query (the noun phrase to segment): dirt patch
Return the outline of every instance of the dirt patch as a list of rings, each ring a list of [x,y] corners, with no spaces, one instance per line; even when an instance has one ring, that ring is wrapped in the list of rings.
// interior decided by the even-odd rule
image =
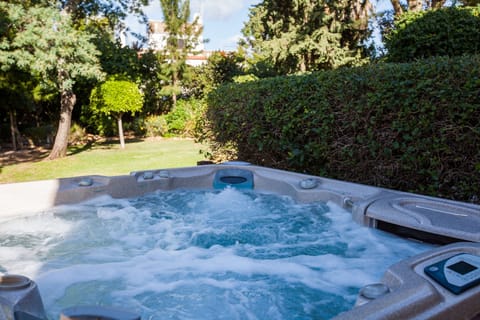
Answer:
[[[0,149],[0,166],[6,166],[26,162],[35,162],[40,161],[46,158],[51,150],[41,147],[32,147],[30,148],[24,149],[16,151],[10,150]]]

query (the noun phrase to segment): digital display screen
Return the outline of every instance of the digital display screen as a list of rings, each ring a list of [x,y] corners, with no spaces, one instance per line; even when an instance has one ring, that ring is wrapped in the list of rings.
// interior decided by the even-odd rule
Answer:
[[[464,261],[460,261],[458,262],[453,264],[446,267],[462,275],[464,275],[477,269],[478,268]]]

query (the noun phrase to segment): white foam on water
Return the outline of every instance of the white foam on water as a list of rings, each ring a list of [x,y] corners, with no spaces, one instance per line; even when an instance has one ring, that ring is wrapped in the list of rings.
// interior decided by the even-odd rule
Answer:
[[[379,231],[359,226],[353,222],[350,214],[334,204],[298,204],[288,197],[256,194],[227,189],[220,192],[159,192],[136,199],[113,200],[107,197],[73,206],[64,206],[30,216],[19,216],[0,223],[0,272],[20,273],[33,278],[38,284],[50,318],[57,319],[61,310],[69,306],[91,304],[117,305],[141,314],[143,319],[327,319],[352,307],[359,287],[379,280],[388,265],[432,247],[407,241]]]

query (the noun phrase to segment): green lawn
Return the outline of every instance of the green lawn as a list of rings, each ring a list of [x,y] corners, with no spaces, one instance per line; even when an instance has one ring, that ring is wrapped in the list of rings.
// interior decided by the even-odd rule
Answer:
[[[195,166],[197,161],[205,159],[199,154],[200,146],[191,140],[181,139],[163,139],[161,140],[149,140],[137,142],[128,142],[124,150],[120,149],[119,144],[96,144],[90,147],[70,149],[67,158],[50,161],[29,162],[6,166],[0,169],[0,183],[6,183],[88,175],[123,175],[128,174],[132,171],[190,166]]]

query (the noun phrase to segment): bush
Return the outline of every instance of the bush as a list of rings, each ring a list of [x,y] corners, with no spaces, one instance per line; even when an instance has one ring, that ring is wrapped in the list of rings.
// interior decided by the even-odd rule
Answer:
[[[317,73],[301,76],[280,77],[239,84],[230,84],[220,87],[209,96],[208,106],[197,133],[198,140],[210,143],[213,157],[232,156],[232,147],[238,158],[258,164],[395,189],[467,201],[477,199],[480,191],[480,130],[480,56],[457,58],[435,58],[412,64],[382,64]]]
[[[196,99],[189,99],[187,100],[179,100],[174,108],[167,114],[165,116],[168,128],[169,135],[179,136],[192,137],[194,129],[197,118],[201,111],[203,107],[203,101]]]
[[[69,145],[80,145],[85,143],[89,140],[86,138],[88,138],[86,130],[76,123],[71,124],[70,133],[68,140]]]
[[[387,36],[385,40],[385,45],[388,52],[387,56],[387,60],[393,62],[408,62],[423,58],[438,56],[460,56],[466,54],[476,54],[480,53],[480,6],[471,8],[461,8],[453,7],[434,10],[415,12],[406,12],[394,23],[395,27]]]
[[[165,136],[168,131],[168,127],[167,122],[164,115],[160,116],[156,115],[154,116],[149,116],[144,120],[143,124],[143,128],[147,137],[154,137]]]
[[[30,127],[22,130],[23,135],[31,146],[43,146],[47,145],[48,146],[52,144],[54,140],[56,127],[50,125],[45,125],[37,127]]]
[[[91,109],[88,105],[83,105],[81,110],[80,123],[86,127],[87,132],[104,136],[114,136],[117,131],[116,122],[114,118],[109,115],[106,115],[102,113],[94,112]]]

